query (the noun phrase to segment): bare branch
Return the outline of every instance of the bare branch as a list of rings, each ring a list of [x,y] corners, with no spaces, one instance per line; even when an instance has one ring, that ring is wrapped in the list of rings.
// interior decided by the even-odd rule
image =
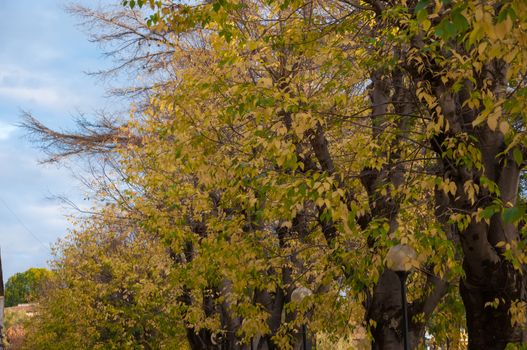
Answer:
[[[26,129],[30,138],[35,142],[39,144],[44,151],[49,157],[43,162],[55,162],[66,157],[83,154],[92,155],[102,155],[114,151],[116,147],[128,144],[135,145],[141,145],[141,139],[139,136],[126,133],[122,127],[116,124],[113,120],[103,117],[96,122],[90,122],[83,118],[77,120],[78,131],[70,132],[52,130],[30,114],[25,112],[24,119],[19,126]]]

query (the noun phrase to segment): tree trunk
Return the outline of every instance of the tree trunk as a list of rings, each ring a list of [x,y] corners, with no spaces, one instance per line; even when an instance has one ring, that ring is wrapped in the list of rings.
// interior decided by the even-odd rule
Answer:
[[[375,290],[369,316],[371,320],[375,321],[376,325],[372,330],[373,341],[372,344],[372,350],[404,350],[403,335],[403,326],[401,291],[399,277],[393,272],[386,270],[381,276]],[[409,303],[408,308],[408,323],[409,349],[416,349],[419,344],[419,340],[422,339],[424,332],[424,324],[412,322],[412,317],[415,313],[413,305]]]
[[[455,182],[457,189],[456,193],[448,196],[451,213],[472,214],[468,226],[458,233],[464,256],[463,263],[465,278],[460,281],[460,293],[465,307],[470,350],[483,349],[505,349],[508,343],[521,344],[525,339],[524,325],[513,325],[510,309],[513,302],[526,302],[525,264],[521,266],[522,273],[504,258],[505,248],[498,248],[498,243],[514,243],[522,240],[516,223],[505,223],[501,211],[493,215],[488,222],[480,218],[476,220],[478,210],[484,210],[496,199],[506,207],[517,206],[517,202],[520,168],[512,156],[512,151],[502,154],[508,145],[504,134],[498,130],[492,130],[486,125],[473,127],[473,123],[480,111],[463,109],[463,103],[470,94],[468,90],[472,85],[468,84],[459,92],[455,93],[440,81],[431,79],[432,91],[436,97],[443,116],[448,122],[449,128],[432,140],[431,145],[442,158],[443,174],[451,181]],[[481,170],[458,160],[455,156],[444,157],[446,150],[442,142],[448,138],[454,139],[461,143],[467,143],[478,149],[481,155]],[[493,82],[492,91],[497,100],[505,97],[507,64],[497,60],[486,65],[487,79]],[[463,189],[468,180],[482,185],[476,198],[471,200]],[[483,177],[494,182],[498,190],[485,189]],[[464,134],[470,135],[474,141],[464,141]],[[477,88],[485,84],[479,82]]]
[[[499,263],[489,265],[486,269],[491,283],[474,283],[469,274],[460,285],[460,292],[466,309],[467,327],[469,338],[469,350],[483,349],[494,350],[505,349],[508,343],[522,343],[525,339],[525,331],[521,329],[523,325],[512,325],[509,311],[513,300],[526,300],[525,289],[525,277],[508,262],[500,261]],[[496,306],[485,305],[495,301],[497,298],[499,302]]]

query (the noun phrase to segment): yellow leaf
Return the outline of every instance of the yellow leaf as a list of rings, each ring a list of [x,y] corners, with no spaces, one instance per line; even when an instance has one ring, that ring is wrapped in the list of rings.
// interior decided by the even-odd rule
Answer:
[[[482,42],[478,47],[478,54],[481,56],[483,56],[487,47],[488,43],[486,42]]]
[[[453,195],[455,195],[457,190],[457,187],[455,182],[450,182],[449,185],[449,192]]]
[[[428,31],[431,26],[431,24],[430,20],[426,19],[424,20],[423,20],[421,24],[422,24],[424,30],[427,31]]]
[[[510,128],[509,123],[505,121],[501,121],[499,124],[499,129],[501,133],[505,135],[509,132]]]
[[[505,243],[507,242],[502,241],[498,242],[495,246],[498,248],[503,247],[507,244]]]
[[[508,32],[510,32],[513,24],[511,18],[507,16],[507,18],[501,22],[496,24],[494,27],[494,32],[497,38],[500,40],[504,39]]]
[[[268,77],[265,77],[260,79],[259,84],[260,84],[264,87],[268,87],[266,88],[272,87],[273,83],[272,79]]]
[[[491,114],[487,120],[487,124],[489,128],[493,131],[495,131],[498,124],[498,119],[496,114]]]
[[[325,203],[325,202],[324,198],[320,197],[316,199],[315,204],[320,207],[322,207]]]

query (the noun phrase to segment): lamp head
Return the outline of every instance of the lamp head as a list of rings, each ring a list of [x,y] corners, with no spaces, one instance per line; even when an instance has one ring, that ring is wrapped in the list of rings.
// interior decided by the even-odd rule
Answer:
[[[406,273],[410,272],[415,266],[417,255],[414,249],[407,245],[403,244],[401,244],[391,247],[386,256],[386,266],[391,270],[395,272],[399,272]]]
[[[304,298],[313,294],[311,290],[308,288],[302,286],[297,288],[292,292],[291,296],[291,300],[296,303],[297,303],[301,302]]]

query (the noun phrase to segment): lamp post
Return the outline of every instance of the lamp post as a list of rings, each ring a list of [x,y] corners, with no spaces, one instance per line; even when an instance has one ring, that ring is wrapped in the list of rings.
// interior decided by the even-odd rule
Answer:
[[[386,258],[386,264],[388,268],[396,273],[400,281],[402,306],[403,322],[403,330],[404,350],[409,350],[408,337],[408,317],[407,312],[406,289],[406,280],[408,275],[411,271],[413,269],[417,254],[411,247],[403,244],[393,246],[388,252]]]
[[[304,298],[313,294],[311,290],[308,288],[302,286],[297,288],[292,292],[291,296],[291,300],[295,303],[301,303]],[[305,323],[302,326],[302,343],[303,345],[302,350],[308,350],[307,345],[307,327]]]

